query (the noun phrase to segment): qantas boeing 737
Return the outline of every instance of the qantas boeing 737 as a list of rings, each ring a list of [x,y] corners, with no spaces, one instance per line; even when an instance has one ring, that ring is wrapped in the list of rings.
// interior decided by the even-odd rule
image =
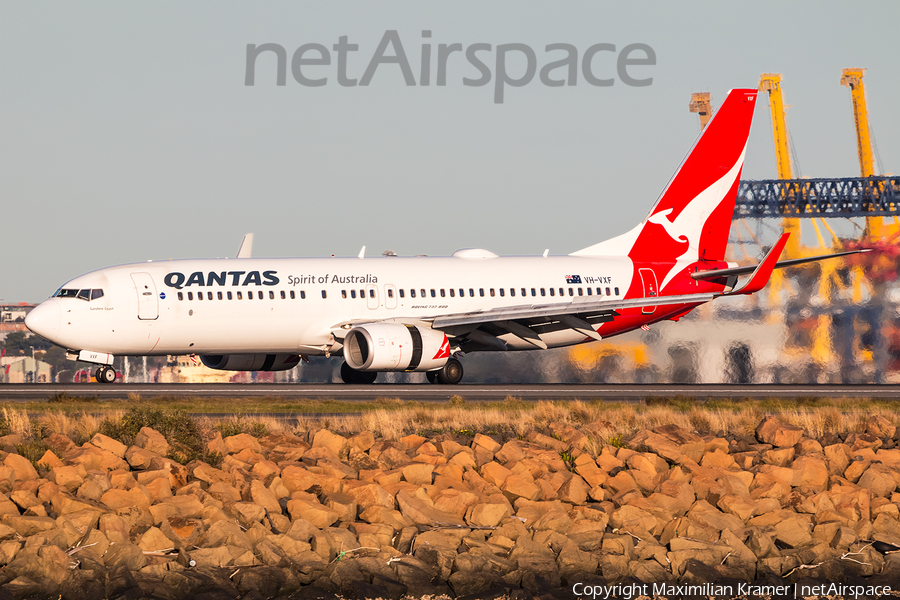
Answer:
[[[464,373],[457,356],[474,352],[546,349],[605,339],[661,320],[677,320],[699,305],[717,298],[753,293],[765,287],[773,269],[848,253],[777,262],[789,234],[784,234],[757,266],[737,267],[724,258],[757,92],[753,89],[732,89],[647,216],[630,232],[565,256],[501,257],[482,249],[463,249],[448,257],[408,257],[296,259],[250,258],[248,237],[235,259],[183,260],[122,265],[94,271],[71,280],[27,316],[28,329],[68,350],[69,358],[97,364],[97,381],[114,382],[113,356],[197,354],[208,368],[227,370],[271,371],[291,369],[307,356],[343,356],[342,377],[346,383],[373,383],[380,371],[421,371],[434,383],[456,384]]]

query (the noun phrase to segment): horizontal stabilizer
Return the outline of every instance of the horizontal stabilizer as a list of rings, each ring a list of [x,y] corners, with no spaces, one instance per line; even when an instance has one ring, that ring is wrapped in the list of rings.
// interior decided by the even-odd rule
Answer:
[[[784,248],[791,233],[784,233],[779,240],[770,250],[766,255],[761,263],[757,265],[750,278],[743,286],[725,295],[751,294],[760,290],[768,283],[776,263]]]
[[[691,277],[696,280],[717,279],[723,277],[746,275],[752,273],[759,265],[748,266],[706,271],[701,271],[691,274]],[[859,249],[857,250],[847,251],[831,254],[797,259],[793,259],[776,262],[774,269],[780,269],[790,267],[817,261],[859,253],[869,252],[871,249]]]

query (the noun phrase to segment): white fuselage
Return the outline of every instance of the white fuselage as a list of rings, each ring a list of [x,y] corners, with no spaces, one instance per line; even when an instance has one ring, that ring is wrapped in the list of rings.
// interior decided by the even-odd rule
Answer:
[[[41,304],[31,318],[41,335],[66,348],[122,355],[208,354],[281,352],[309,355],[327,354],[334,346],[333,330],[343,325],[396,319],[404,322],[510,306],[561,304],[601,298],[623,298],[630,287],[635,268],[627,257],[500,257],[470,258],[454,257],[410,257],[295,259],[198,259],[128,264],[91,272],[67,282],[61,290],[101,289],[104,295],[92,300],[57,296]],[[586,341],[585,336],[571,329],[564,328],[541,335],[550,348]],[[516,336],[507,336],[508,349],[534,349]]]

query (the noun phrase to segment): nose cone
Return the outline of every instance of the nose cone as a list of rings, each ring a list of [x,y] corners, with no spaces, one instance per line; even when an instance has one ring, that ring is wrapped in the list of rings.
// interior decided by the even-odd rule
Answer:
[[[57,301],[52,299],[44,302],[33,309],[26,317],[25,324],[28,329],[46,339],[52,341],[56,340],[60,331],[61,317],[61,311]]]

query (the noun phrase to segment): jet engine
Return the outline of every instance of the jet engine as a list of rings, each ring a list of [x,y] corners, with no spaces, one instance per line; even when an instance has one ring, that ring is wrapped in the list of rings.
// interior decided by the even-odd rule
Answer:
[[[209,368],[218,370],[241,371],[277,371],[288,370],[296,366],[300,359],[299,355],[289,354],[227,354],[225,355],[201,355],[200,358],[203,364]]]
[[[445,364],[450,356],[448,339],[444,333],[431,329],[397,323],[367,323],[350,328],[344,339],[344,359],[351,368],[360,371],[427,371],[439,368]]]

